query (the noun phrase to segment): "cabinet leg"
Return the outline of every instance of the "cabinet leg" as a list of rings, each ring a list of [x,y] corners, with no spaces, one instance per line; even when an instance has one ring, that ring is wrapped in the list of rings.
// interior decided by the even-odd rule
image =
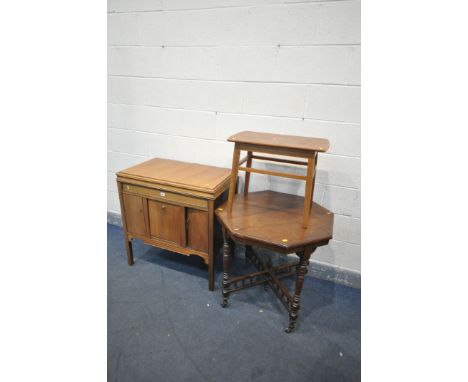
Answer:
[[[126,254],[127,252],[128,265],[130,266],[134,264],[133,249],[132,244],[132,240],[126,237],[125,240]]]
[[[296,268],[296,276],[295,291],[291,302],[289,308],[289,324],[285,331],[287,334],[294,330],[298,316],[298,312],[300,308],[300,297],[304,281],[304,277],[307,272],[307,264],[308,266],[310,256],[313,251],[306,251],[304,252],[300,252],[296,254],[300,257],[300,261]]]
[[[223,300],[221,304],[222,307],[226,307],[228,303],[229,294],[228,290],[229,284],[228,280],[230,279],[228,274],[229,272],[231,257],[230,255],[231,249],[230,241],[232,240],[225,235],[224,239],[223,250],[223,273],[222,294]]]

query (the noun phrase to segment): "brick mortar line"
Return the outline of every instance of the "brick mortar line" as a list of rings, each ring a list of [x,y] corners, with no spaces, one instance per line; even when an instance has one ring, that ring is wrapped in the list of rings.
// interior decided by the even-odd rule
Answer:
[[[116,78],[128,78],[147,79],[164,80],[179,81],[204,82],[227,83],[237,83],[241,84],[245,83],[272,84],[283,84],[290,85],[309,86],[309,85],[346,87],[352,87],[361,88],[361,85],[353,84],[330,83],[310,82],[303,82],[269,81],[240,80],[226,80],[208,79],[186,78],[164,77],[157,77],[139,76],[133,75],[111,74],[107,74],[107,77]]]
[[[334,4],[333,3],[360,2],[356,0],[318,0],[313,2],[307,1],[284,2],[280,2],[269,4],[256,4],[248,5],[226,6],[199,8],[170,9],[141,10],[125,11],[107,11],[107,14],[129,14],[150,13],[173,12],[196,11],[218,10],[225,9],[253,8],[265,7],[284,6],[284,7],[298,5],[302,5],[306,4],[308,5],[328,3]]]
[[[192,109],[178,108],[162,106],[143,104],[137,104],[117,103],[108,101],[107,104],[116,105],[130,106],[141,107],[151,107],[163,109],[174,110],[182,110],[192,112],[212,113],[232,115],[245,116],[263,117],[276,118],[282,118],[298,120],[304,120],[329,123],[342,124],[346,124],[359,126],[362,124],[359,122],[351,122],[331,120],[324,120],[305,117],[304,118],[300,117],[280,116],[276,115],[256,114],[243,113],[233,112],[220,111],[210,110],[204,110]]]
[[[305,120],[319,122],[334,124],[354,125],[356,127],[362,124],[355,122],[349,122],[328,120],[324,120],[305,117],[298,117],[278,116],[262,114],[250,114],[230,112],[209,111],[193,109],[189,109],[169,107],[152,105],[138,104],[129,104],[121,103],[107,102],[108,105],[126,106],[135,107],[150,107],[171,110],[182,111],[186,111],[198,113],[218,114],[223,114],[241,116],[248,116],[266,118],[276,118],[298,120]]]
[[[161,136],[175,137],[178,138],[186,138],[200,140],[219,142],[226,142],[225,140],[221,140],[214,138],[207,138],[197,137],[185,135],[171,134],[167,134],[163,133],[146,131],[142,130],[130,129],[122,128],[111,126],[107,126],[107,129],[120,130],[131,132],[136,132],[145,134],[149,134]]]
[[[343,46],[344,47],[361,47],[361,43],[318,43],[314,44],[275,44],[259,45],[255,44],[251,45],[168,45],[164,44],[158,45],[124,44],[108,44],[107,48],[111,47],[120,48],[130,47],[149,48],[214,48],[212,49],[219,48],[272,48],[280,46],[281,47],[335,47]]]
[[[107,149],[107,153],[109,153],[122,154],[130,156],[139,157],[144,159],[145,158],[150,158],[150,156],[146,155],[136,154],[124,152]],[[108,170],[107,170],[108,172],[110,171]]]
[[[185,138],[210,142],[229,143],[225,140],[207,138],[203,138],[191,136],[180,135],[172,134],[168,134],[131,129],[119,128],[117,127],[107,126],[107,129],[119,130],[124,131],[131,132],[135,132],[143,134],[172,137],[179,138]],[[336,157],[349,158],[358,159],[362,158],[359,156],[355,156],[345,155],[333,153],[324,152],[319,154],[322,155]],[[133,154],[122,152],[121,153],[133,155],[142,155],[140,154]],[[117,151],[109,150],[112,152],[119,152]]]

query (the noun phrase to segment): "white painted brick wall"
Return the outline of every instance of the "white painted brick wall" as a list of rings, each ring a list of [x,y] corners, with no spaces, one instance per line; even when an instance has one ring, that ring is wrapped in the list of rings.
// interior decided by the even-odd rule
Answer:
[[[331,144],[329,152],[319,156],[314,200],[335,212],[334,238],[329,246],[319,249],[314,257],[318,261],[353,270],[360,271],[360,1],[290,0],[108,0],[108,211],[120,212],[115,183],[115,172],[151,157],[159,157],[231,167],[232,146],[225,138],[241,130],[249,130],[328,138]],[[252,178],[252,190],[270,189],[301,195],[305,186],[297,181],[254,174]],[[267,168],[282,168],[274,164],[258,164]],[[302,174],[303,169],[292,167],[288,169]]]

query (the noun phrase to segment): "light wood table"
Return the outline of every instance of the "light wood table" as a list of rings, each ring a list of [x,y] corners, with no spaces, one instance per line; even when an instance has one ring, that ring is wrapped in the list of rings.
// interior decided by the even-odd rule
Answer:
[[[196,255],[201,257],[208,266],[209,291],[214,290],[214,254],[216,250],[214,240],[214,209],[226,199],[230,175],[229,169],[155,158],[121,171],[117,173],[117,184],[121,208],[128,264],[132,266],[134,262],[132,244],[132,239],[137,238],[150,245],[185,255]]]

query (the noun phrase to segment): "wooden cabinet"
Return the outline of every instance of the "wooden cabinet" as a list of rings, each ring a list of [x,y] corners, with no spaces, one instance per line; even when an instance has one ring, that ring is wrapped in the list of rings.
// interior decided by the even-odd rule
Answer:
[[[185,255],[196,255],[202,257],[208,267],[209,290],[214,290],[214,253],[216,249],[214,242],[214,209],[226,199],[229,184],[230,170],[222,168],[156,158],[117,173],[117,181],[122,213],[122,220],[125,233],[125,242],[129,265],[133,265],[132,238],[142,239],[145,243]]]

